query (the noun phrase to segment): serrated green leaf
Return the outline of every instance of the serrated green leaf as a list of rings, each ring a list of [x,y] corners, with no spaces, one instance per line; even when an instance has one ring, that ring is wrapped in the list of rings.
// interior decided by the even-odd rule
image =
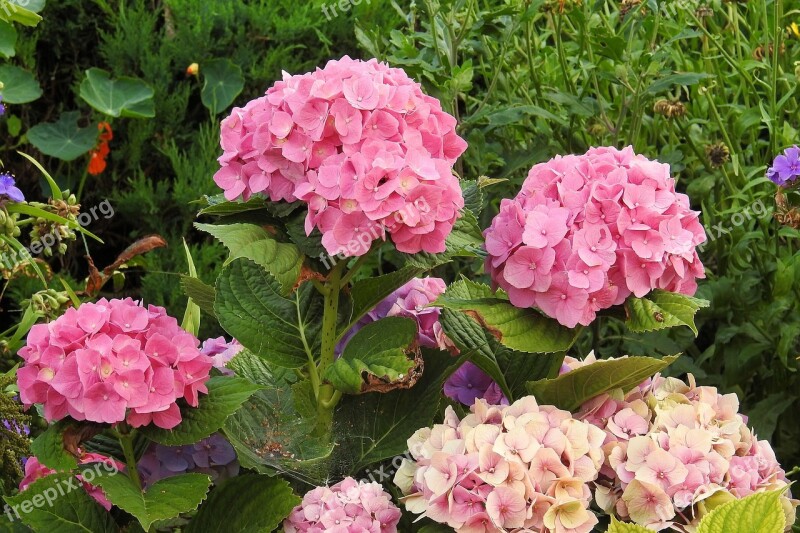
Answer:
[[[367,313],[390,294],[415,277],[422,273],[424,269],[412,267],[406,267],[394,272],[380,276],[368,278],[358,281],[353,284],[351,292],[353,304],[350,318],[338,334],[339,339],[347,332]]]
[[[611,523],[606,533],[650,533],[653,531],[637,524],[621,522],[616,519],[613,515],[611,518]]]
[[[210,234],[219,240],[229,249],[230,253],[226,265],[239,258],[248,258],[263,267],[281,283],[283,295],[289,294],[299,278],[303,261],[303,257],[295,245],[276,241],[264,228],[253,224],[244,224],[240,223],[215,225],[195,223],[195,228]]]
[[[162,429],[152,425],[143,427],[140,431],[148,438],[160,444],[171,446],[192,444],[211,435],[220,429],[228,418],[239,409],[246,400],[259,390],[259,386],[239,377],[224,377],[218,376],[212,378],[207,382],[208,394],[200,396],[198,407],[185,406],[181,410],[182,420],[180,424],[171,430]]]
[[[244,88],[244,79],[241,68],[228,59],[214,59],[202,63],[200,72],[204,79],[204,84],[201,94],[202,104],[215,116],[229,107]]]
[[[638,332],[654,331],[676,326],[688,326],[697,335],[698,331],[694,322],[694,316],[700,308],[708,307],[708,301],[662,290],[657,288],[644,298],[629,297],[625,303],[625,308],[628,315],[627,326],[631,331]]]
[[[464,198],[465,206],[468,209],[477,216],[482,212],[484,198],[482,190],[477,181],[471,180],[462,180],[461,182],[462,194]]]
[[[12,497],[5,497],[5,501],[12,507],[12,516],[16,512],[23,523],[35,531],[51,533],[116,533],[118,528],[111,515],[107,512],[87,494],[81,485],[75,482],[75,475],[71,473],[57,473],[38,479],[25,490]],[[93,483],[100,478],[95,477]]]
[[[415,365],[414,361],[407,356],[406,351],[417,337],[417,323],[413,320],[401,317],[387,317],[364,326],[349,340],[341,356],[326,371],[323,378],[332,384],[340,391],[350,394],[359,394],[368,390],[363,374],[374,376],[388,383],[404,379]]]
[[[38,99],[42,94],[42,89],[32,73],[10,64],[0,65],[0,83],[4,84],[0,92],[3,98],[3,102],[9,104],[23,104],[31,102]]]
[[[441,296],[432,305],[465,313],[484,327],[502,344],[514,350],[531,353],[552,353],[565,351],[571,347],[580,330],[567,328],[536,310],[531,308],[523,309],[513,306],[503,295],[485,296],[491,292],[488,286],[483,286],[479,297],[475,297],[476,284],[462,280],[455,283]]]
[[[771,491],[752,494],[742,499],[735,500],[724,504],[712,511],[701,520],[697,533],[782,533],[786,526],[786,518],[780,500],[782,491]]]
[[[158,481],[142,492],[127,475],[121,474],[97,478],[93,483],[102,488],[107,497],[113,504],[135,517],[146,532],[154,522],[177,517],[183,513],[196,510],[206,497],[212,479],[208,475],[196,473],[187,473]]]
[[[301,500],[295,495],[287,482],[279,478],[262,475],[244,475],[229,480],[214,490],[186,529],[186,533],[257,533],[273,531]]]
[[[546,379],[528,382],[527,389],[542,404],[553,405],[562,409],[572,411],[590,399],[607,392],[618,389],[628,392],[653,375],[660,372],[676,360],[679,356],[669,356],[662,359],[657,359],[646,357],[631,357],[597,361],[563,374],[554,379]]]
[[[86,153],[95,146],[97,139],[97,129],[88,127],[82,128],[78,126],[79,113],[75,111],[63,113],[57,122],[51,123],[42,123],[32,127],[27,133],[28,141],[44,154],[67,161],[71,161]]]
[[[203,312],[215,318],[214,303],[216,292],[214,287],[207,284],[198,279],[187,276],[181,276],[181,285],[185,295],[192,299],[200,308]]]
[[[247,259],[236,259],[224,269],[217,281],[216,291],[215,312],[220,324],[227,332],[255,354],[274,364],[288,368],[299,368],[308,363],[310,355],[318,353],[319,339],[322,317],[322,298],[310,283],[304,283],[289,297],[282,296],[279,282],[262,267]]]
[[[70,471],[77,466],[77,459],[64,448],[64,432],[73,424],[69,421],[63,420],[50,425],[44,432],[34,439],[31,445],[31,452],[41,463],[51,469],[62,472],[66,471]]]
[[[155,116],[155,110],[153,98],[154,92],[150,86],[140,79],[127,77],[112,79],[109,73],[101,69],[91,68],[86,71],[85,77],[80,86],[80,97],[96,110],[111,117],[146,118],[151,118]]]

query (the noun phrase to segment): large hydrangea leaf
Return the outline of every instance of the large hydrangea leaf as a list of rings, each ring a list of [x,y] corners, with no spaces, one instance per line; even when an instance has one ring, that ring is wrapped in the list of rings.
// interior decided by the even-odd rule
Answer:
[[[679,356],[669,356],[662,359],[646,357],[634,357],[600,360],[563,374],[555,378],[528,382],[527,387],[529,392],[534,395],[539,403],[551,405],[570,411],[577,409],[585,402],[601,394],[618,389],[628,392],[654,374],[663,370],[676,360]]]
[[[713,510],[701,520],[697,533],[782,533],[786,526],[786,518],[780,500],[782,491],[770,491],[753,494],[745,498],[731,501]]]
[[[678,326],[688,326],[697,335],[698,331],[694,321],[694,317],[698,310],[710,306],[708,301],[662,290],[657,288],[644,298],[629,297],[625,303],[625,307],[628,317],[627,326],[631,331],[638,332],[653,331]]]

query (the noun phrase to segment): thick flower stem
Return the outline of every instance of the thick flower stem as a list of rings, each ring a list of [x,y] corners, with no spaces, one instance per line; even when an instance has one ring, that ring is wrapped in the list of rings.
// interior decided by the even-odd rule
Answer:
[[[133,441],[134,431],[124,433],[120,431],[115,432],[119,441],[125,458],[129,477],[140,490],[142,490],[142,483],[138,472],[134,449],[133,448]]]
[[[342,283],[342,273],[347,261],[341,261],[333,268],[325,285],[323,294],[324,300],[321,347],[320,359],[318,373],[322,382],[325,371],[335,362],[335,349],[337,341],[338,313],[339,299]],[[340,397],[332,385],[320,382],[319,387],[319,393],[317,398],[319,421],[319,428],[329,428],[332,423],[333,410]]]

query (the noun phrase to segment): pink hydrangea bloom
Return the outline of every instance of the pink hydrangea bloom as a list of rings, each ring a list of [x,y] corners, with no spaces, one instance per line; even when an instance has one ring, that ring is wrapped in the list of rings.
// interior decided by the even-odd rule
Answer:
[[[596,484],[595,496],[599,506],[609,513],[655,530],[694,528],[703,516],[702,502],[717,493],[739,498],[758,492],[785,488],[789,484],[768,441],[759,441],[748,427],[746,418],[738,413],[739,403],[735,394],[722,395],[713,387],[697,386],[691,374],[687,382],[657,375],[629,391],[602,395],[586,402],[575,416],[605,431],[603,447],[606,459]],[[567,357],[561,371],[565,373],[595,361],[594,355],[582,361]],[[795,504],[788,495],[784,497],[784,508],[793,512]]]
[[[322,242],[329,253],[350,256],[364,255],[373,241],[390,235],[397,249],[404,253],[444,252],[446,239],[464,205],[458,180],[451,167],[466,148],[466,142],[455,133],[456,119],[442,110],[439,101],[422,93],[420,85],[409,78],[404,71],[373,60],[363,61],[346,58],[330,61],[324,68],[302,75],[284,74],[283,80],[274,84],[264,96],[236,109],[222,123],[220,169],[213,177],[229,201],[261,193],[274,201],[303,201],[308,207],[306,230],[309,235],[315,227],[322,233]]]
[[[449,526],[458,532],[537,531],[544,533],[589,533],[599,520],[589,509],[591,494],[589,484],[595,480],[604,461],[602,447],[604,432],[591,424],[574,419],[570,413],[550,406],[539,406],[533,397],[525,397],[509,406],[493,406],[481,398],[471,406],[471,414],[460,420],[451,407],[446,410],[444,423],[418,430],[407,442],[414,461],[405,460],[395,477],[395,482],[406,495],[403,500],[408,510]]]
[[[629,146],[622,150],[611,148],[593,148],[583,155],[558,156],[531,169],[518,196],[502,201],[499,213],[485,232],[487,256],[486,267],[495,284],[507,292],[511,303],[519,307],[537,307],[566,326],[589,325],[599,311],[622,303],[630,295],[641,297],[656,288],[692,295],[696,289],[696,278],[704,278],[704,270],[695,248],[707,239],[697,212],[690,210],[688,196],[675,192],[675,180],[669,176],[669,166],[635,154]]]
[[[391,502],[391,496],[384,491],[380,484],[373,482],[359,482],[349,477],[330,487],[317,487],[305,495],[301,504],[295,508],[284,522],[284,530],[288,533],[308,532],[317,533],[327,532],[334,533],[396,533],[401,514],[400,510]]]
[[[200,393],[208,393],[206,385],[213,360],[199,351],[199,341],[192,335],[182,330],[175,319],[168,316],[162,307],[152,306],[145,307],[129,298],[124,300],[102,300],[68,309],[66,313],[51,323],[35,325],[28,334],[27,343],[18,353],[26,363],[17,373],[21,401],[28,407],[34,404],[43,404],[45,419],[55,421],[69,416],[78,421],[115,424],[124,420],[135,427],[152,423],[164,429],[172,429],[180,423],[181,415],[177,400],[184,399],[190,406],[197,407]]]
[[[40,463],[36,457],[32,456],[25,461],[25,474],[20,483],[19,490],[24,491],[33,483],[37,480],[50,475],[56,472]],[[97,473],[103,475],[114,475],[124,470],[125,465],[114,459],[99,454],[91,453],[82,453],[79,462],[82,465],[94,463],[103,463]],[[80,474],[75,476],[89,495],[108,511],[113,506],[102,490],[84,479]]]

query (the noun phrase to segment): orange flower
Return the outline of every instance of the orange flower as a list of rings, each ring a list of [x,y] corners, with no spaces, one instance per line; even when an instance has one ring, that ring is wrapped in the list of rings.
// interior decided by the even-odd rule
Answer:
[[[187,67],[186,74],[189,76],[197,76],[199,72],[199,67],[198,63],[193,63]]]
[[[107,164],[106,159],[110,152],[109,143],[113,138],[113,132],[111,126],[106,122],[99,122],[98,127],[99,132],[98,139],[98,143],[95,148],[90,151],[90,161],[87,169],[88,173],[95,176],[101,174],[106,168]]]
[[[101,153],[99,149],[94,149],[90,152],[91,156],[88,168],[88,174],[95,176],[101,174],[105,169],[107,165],[105,158]],[[105,146],[107,150],[107,145],[108,144],[104,143],[100,146]]]

